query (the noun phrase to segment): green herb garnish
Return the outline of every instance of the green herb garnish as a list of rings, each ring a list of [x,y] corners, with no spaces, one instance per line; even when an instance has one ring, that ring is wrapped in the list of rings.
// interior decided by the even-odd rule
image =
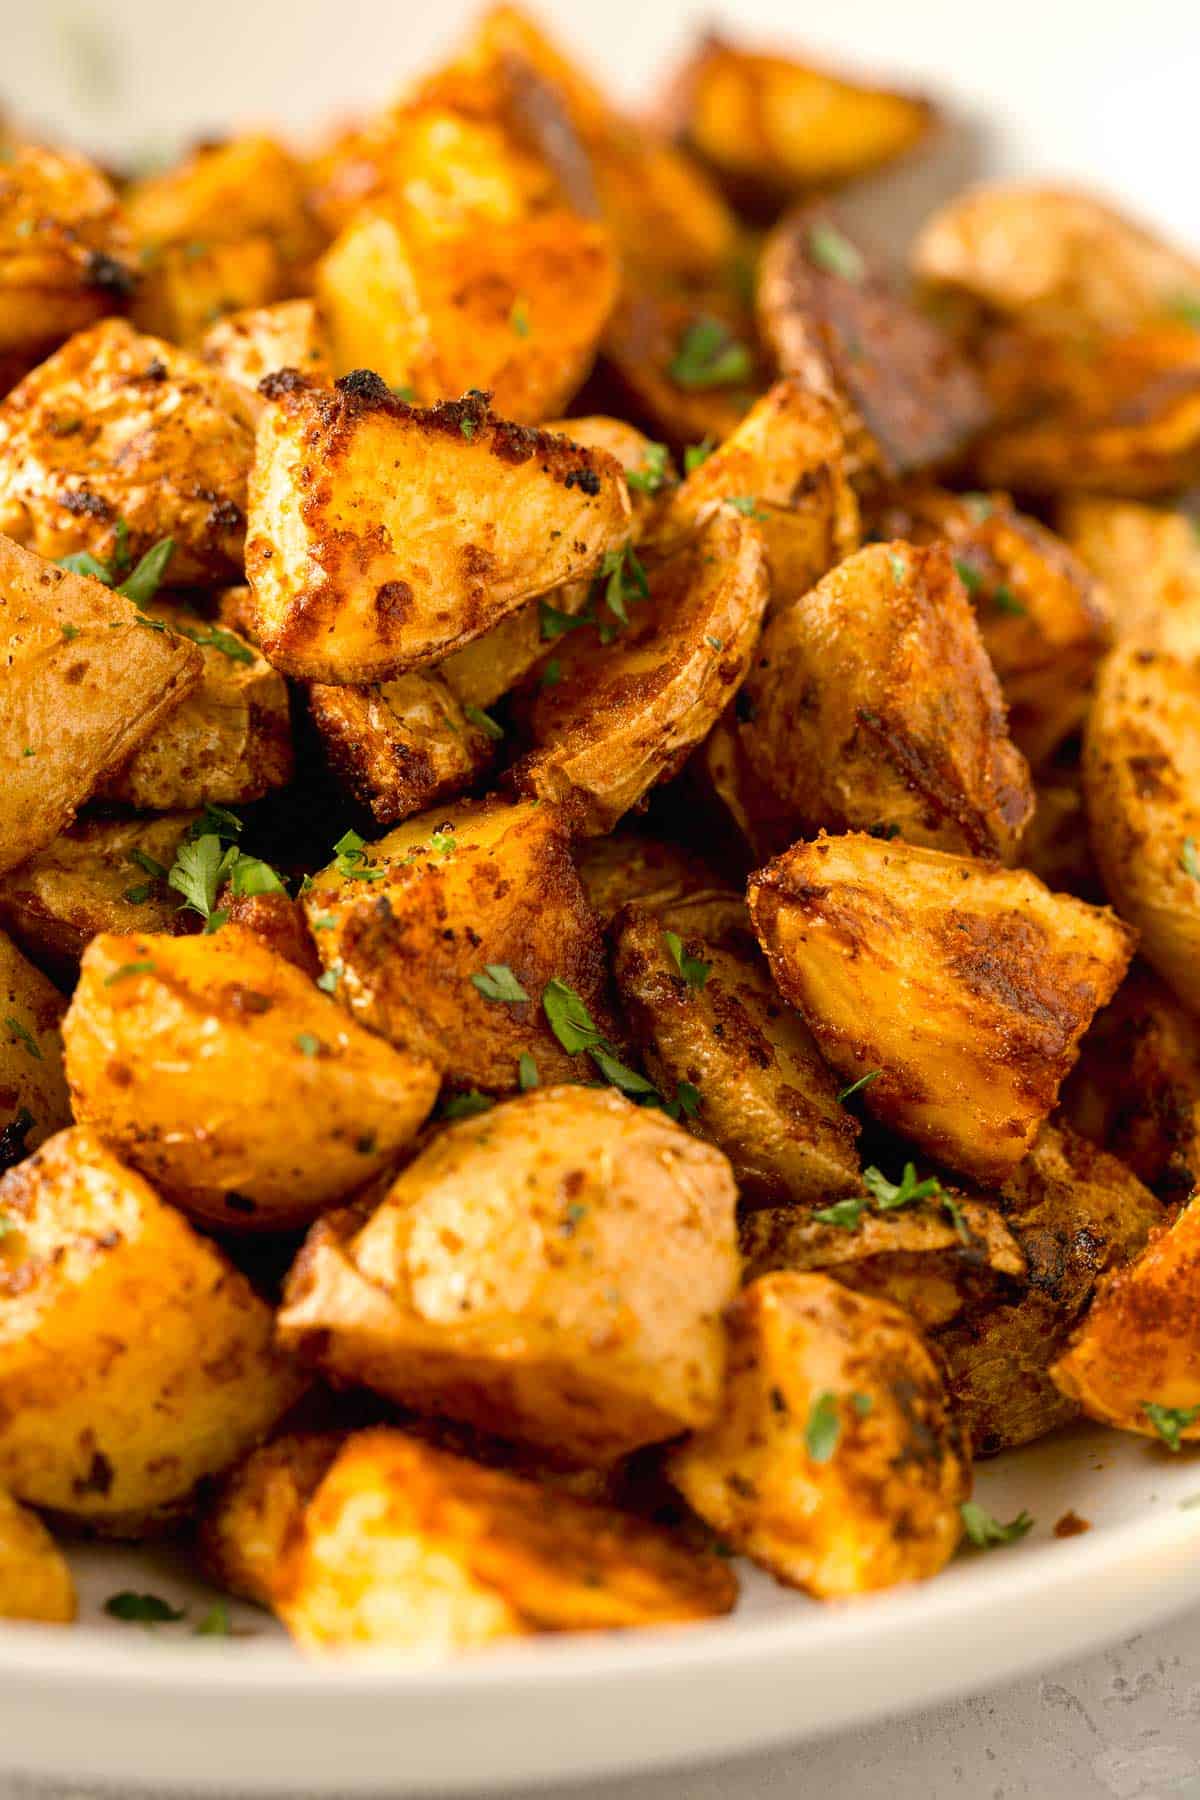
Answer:
[[[507,964],[487,964],[483,973],[474,973],[469,979],[486,1000],[497,1002],[516,1003],[528,1001],[530,997]]]
[[[824,1391],[812,1403],[805,1429],[805,1441],[808,1454],[812,1461],[821,1464],[828,1462],[834,1454],[840,1434],[840,1419],[837,1398],[831,1391]]]
[[[808,236],[808,250],[810,258],[821,269],[855,283],[861,282],[866,272],[865,259],[859,250],[837,227],[826,221],[819,221],[811,227]]]
[[[968,1540],[975,1548],[988,1549],[1010,1544],[1025,1536],[1034,1524],[1033,1518],[1024,1509],[1008,1524],[1000,1523],[975,1501],[961,1502],[960,1511]]]
[[[682,938],[675,932],[664,929],[662,935],[672,962],[688,986],[698,991],[702,990],[711,972],[712,965],[688,954]]]
[[[748,380],[753,372],[753,357],[746,345],[736,340],[725,325],[713,317],[706,315],[694,321],[684,333],[668,369],[669,376],[680,388],[699,390],[732,385]]]
[[[1200,1404],[1189,1408],[1172,1408],[1152,1402],[1143,1402],[1141,1409],[1161,1440],[1171,1452],[1178,1453],[1182,1446],[1182,1433],[1200,1418]]]

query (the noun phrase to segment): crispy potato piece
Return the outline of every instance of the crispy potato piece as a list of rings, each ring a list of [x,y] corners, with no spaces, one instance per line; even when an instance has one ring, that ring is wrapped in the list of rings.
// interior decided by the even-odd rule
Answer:
[[[795,836],[842,830],[881,828],[911,843],[1011,861],[1034,804],[1027,766],[1008,736],[1001,694],[948,547],[935,543],[924,549],[898,541],[865,547],[776,615],[766,628],[744,690],[746,718],[738,734],[755,775],[791,815]]]
[[[1015,743],[1035,768],[1043,766],[1063,741],[1081,727],[1088,710],[1095,671],[1113,636],[1105,597],[1081,560],[1040,523],[1016,511],[1005,494],[957,496],[931,486],[914,486],[888,496],[880,521],[881,535],[926,544],[943,538],[951,546],[957,571],[968,592],[984,644],[1007,702],[1009,729]]]
[[[305,1511],[346,1440],[344,1431],[286,1433],[255,1449],[224,1477],[202,1520],[199,1549],[206,1573],[227,1591],[269,1608],[285,1557],[302,1530]]]
[[[0,793],[0,873],[40,851],[64,830],[107,772],[124,761],[199,682],[203,665],[200,650],[172,633],[145,629],[133,604],[97,582],[54,566],[0,535]]]
[[[124,207],[135,236],[143,245],[224,244],[262,236],[276,244],[288,265],[301,266],[312,259],[322,238],[306,206],[303,168],[280,144],[262,135],[249,135],[200,149],[166,173],[137,180],[124,191]]]
[[[328,383],[333,381],[332,357],[326,325],[315,299],[296,299],[227,313],[205,331],[199,346],[203,360],[228,378],[254,390],[265,376],[292,367],[314,382]]]
[[[723,930],[701,934],[685,927],[686,906],[668,910],[662,920],[644,905],[627,905],[613,921],[614,973],[623,1006],[651,1077],[664,1095],[696,1089],[699,1101],[688,1126],[728,1155],[743,1199],[758,1204],[785,1201],[812,1203],[857,1191],[860,1181],[855,1119],[837,1104],[837,1084],[800,1017],[782,1002],[758,951],[740,898],[726,904]],[[677,961],[663,930],[675,929],[681,959]]]
[[[569,821],[555,808],[528,801],[509,805],[496,799],[459,803],[407,822],[364,851],[343,856],[316,876],[303,902],[325,968],[341,967],[338,995],[359,1020],[401,1046],[418,1048],[445,1069],[452,1085],[500,1094],[517,1090],[521,1054],[533,1056],[543,1083],[569,1082],[584,1073],[580,1059],[565,1052],[543,1017],[540,1001],[548,981],[558,979],[576,991],[605,1036],[615,1036],[607,995],[607,972],[602,938],[571,861]],[[507,966],[530,999],[510,1004],[487,999],[471,978],[496,963]]]
[[[29,144],[13,144],[0,167],[0,357],[25,359],[27,367],[60,341],[112,311],[134,290],[134,251],[111,184],[98,168],[77,155]]]
[[[235,893],[231,881],[223,887],[218,897],[219,909],[227,914],[229,922],[242,926],[271,952],[305,973],[312,981],[319,981],[323,971],[302,907],[285,893],[275,890],[262,893]]]
[[[802,1011],[824,1057],[848,1081],[875,1067],[882,1071],[863,1092],[864,1105],[876,1117],[956,1170],[985,1179],[1002,1180],[1026,1154],[1078,1054],[1078,1043],[1096,1011],[1112,997],[1132,956],[1133,936],[1120,919],[1068,896],[1052,894],[1030,874],[856,833],[799,844],[750,880],[751,914],[782,995]]]
[[[1000,318],[1043,332],[1070,336],[1135,329],[1170,315],[1171,309],[1200,294],[1200,264],[1094,195],[1015,182],[985,184],[958,194],[927,220],[913,247],[912,263],[915,274],[931,291],[965,302],[983,317]]]
[[[132,561],[166,536],[175,544],[169,567],[172,584],[213,584],[240,574],[247,481],[252,457],[255,410],[251,397],[184,350],[139,333],[123,320],[111,319],[77,335],[20,383],[0,405],[0,530],[50,559],[85,550],[108,563],[123,549]]]
[[[515,766],[511,776],[519,792],[578,805],[587,832],[607,832],[656,785],[678,772],[691,749],[702,741],[747,673],[770,588],[763,543],[754,523],[724,504],[712,513],[694,539],[651,572],[649,604],[636,606],[627,628],[614,644],[605,644],[603,631],[573,631],[560,652],[561,680],[536,696],[529,715],[535,748]]]
[[[937,324],[914,307],[878,265],[873,264],[824,209],[801,208],[786,214],[769,236],[758,268],[759,326],[783,373],[795,376],[837,405],[846,437],[849,472],[868,484],[881,476],[888,479],[954,462],[988,421],[990,406],[977,376]]]
[[[1104,890],[1092,855],[1080,772],[1077,765],[1067,767],[1051,766],[1044,780],[1035,783],[1035,809],[1022,838],[1017,861],[1044,882],[1052,891],[1071,893],[1092,903],[1104,903]]]
[[[200,683],[100,788],[104,798],[146,811],[198,808],[209,802],[227,806],[247,804],[290,782],[295,767],[286,681],[243,637],[213,625],[190,607],[168,600],[156,600],[143,609],[146,614],[163,620],[178,634],[200,644],[203,664]]]
[[[180,910],[180,899],[153,870],[169,870],[193,817],[189,812],[146,818],[86,817],[58,836],[43,850],[0,879],[0,922],[32,959],[67,986],[73,985],[84,948],[96,933],[185,932],[198,923],[197,916]]]
[[[1200,1440],[1200,1200],[1193,1200],[1168,1230],[1153,1233],[1145,1250],[1133,1261],[1112,1271],[1099,1285],[1093,1303],[1051,1373],[1058,1388],[1069,1401],[1078,1403],[1087,1415],[1109,1425],[1172,1442]],[[1156,1420],[1152,1407],[1183,1415]]]
[[[738,721],[739,713],[748,717],[748,702],[739,694],[690,760],[685,776],[710,819],[727,843],[726,856],[744,871],[762,864],[789,847],[796,836],[792,812],[757,775],[742,743]]]
[[[711,283],[698,290],[684,290],[647,275],[628,275],[603,337],[605,368],[614,377],[633,415],[644,418],[676,448],[707,439],[721,443],[734,431],[767,383],[767,369],[755,339],[754,322],[745,304],[725,287]]]
[[[77,1615],[77,1603],[73,1579],[67,1561],[36,1514],[20,1505],[6,1490],[0,1489],[0,1618],[45,1623],[72,1623]]]
[[[392,824],[467,789],[488,769],[494,754],[490,732],[465,712],[449,682],[436,670],[419,670],[369,688],[312,684],[308,693],[309,709],[331,767],[346,790],[382,825]]]
[[[343,1448],[306,1509],[302,1534],[284,1565],[274,1599],[279,1613],[304,1650],[317,1654],[370,1644],[426,1660],[529,1632],[647,1626],[696,1620],[729,1612],[736,1598],[736,1580],[725,1562],[711,1551],[697,1551],[654,1525],[540,1485],[504,1470],[484,1468],[395,1431],[357,1433]]]
[[[692,851],[624,827],[609,836],[582,840],[575,848],[575,861],[589,904],[607,927],[625,903],[636,903],[656,913],[694,895],[727,892],[714,870]]]
[[[131,315],[138,330],[161,337],[197,352],[215,319],[250,308],[267,307],[286,291],[286,275],[281,255],[274,242],[264,236],[223,243],[194,243],[166,246],[155,251],[140,280]]]
[[[1029,1156],[1008,1178],[996,1198],[1027,1262],[1027,1287],[1015,1297],[1001,1293],[979,1312],[969,1311],[937,1334],[937,1346],[947,1360],[949,1389],[979,1456],[1026,1443],[1075,1417],[1078,1409],[1056,1389],[1049,1370],[1090,1301],[1100,1276],[1138,1253],[1163,1214],[1157,1201],[1122,1164],[1068,1130],[1048,1125],[1042,1129]]]
[[[1134,640],[1184,658],[1200,657],[1200,537],[1194,516],[1187,511],[1095,496],[1073,496],[1063,501],[1058,523],[1065,539],[1105,586],[1118,638]]]
[[[970,1460],[942,1384],[940,1367],[912,1321],[898,1307],[851,1292],[820,1274],[767,1274],[743,1291],[728,1313],[730,1367],[722,1413],[715,1423],[669,1454],[668,1471],[692,1507],[729,1543],[766,1568],[782,1582],[828,1600],[933,1576],[951,1558],[962,1532],[960,1504],[971,1493]]]
[[[317,1230],[289,1276],[278,1324],[282,1342],[313,1357],[335,1378],[358,1381],[403,1404],[544,1447],[566,1459],[597,1465],[715,1418],[725,1359],[720,1313],[736,1289],[738,1276],[734,1223],[736,1191],[726,1159],[652,1109],[637,1108],[613,1090],[547,1086],[445,1128],[401,1174],[380,1206],[359,1230]]]
[[[630,507],[620,469],[608,456],[496,419],[478,394],[422,412],[395,398],[379,378],[362,370],[330,391],[284,376],[267,385],[273,404],[261,422],[251,490],[247,564],[259,637],[270,659],[287,673],[348,685],[383,680],[439,658],[481,634],[529,598],[597,569],[606,553],[621,548],[629,536]]]
[[[0,1211],[11,1224],[0,1248],[6,1303],[0,1323],[0,1467],[4,1482],[19,1499],[117,1531],[183,1502],[199,1480],[229,1465],[268,1431],[301,1391],[301,1378],[272,1345],[272,1312],[212,1242],[202,1237],[135,1172],[123,1166],[90,1129],[77,1126],[61,1132],[0,1180]]]
[[[1200,1009],[1200,723],[1200,670],[1168,654],[1131,643],[1120,646],[1102,667],[1084,738],[1083,777],[1093,852],[1111,901],[1138,932],[1141,952],[1192,1010]]]
[[[770,207],[791,194],[868,174],[909,151],[927,135],[934,118],[933,106],[925,99],[864,84],[854,78],[786,56],[752,51],[709,31],[671,79],[662,108],[663,121],[713,169],[741,205]]]
[[[64,1072],[61,1027],[66,1002],[50,981],[22,956],[10,939],[0,932],[0,1173],[70,1122],[70,1109]]]
[[[403,1053],[362,1029],[296,969],[243,927],[229,922],[216,934],[182,938],[101,935],[88,946],[64,1031],[75,1118],[86,1123],[191,1216],[229,1230],[279,1230],[306,1224],[331,1203],[378,1172],[415,1136],[437,1097],[438,1075],[427,1059]]]

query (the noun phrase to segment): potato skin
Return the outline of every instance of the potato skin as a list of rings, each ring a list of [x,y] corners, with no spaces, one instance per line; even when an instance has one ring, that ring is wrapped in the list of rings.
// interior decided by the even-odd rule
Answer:
[[[799,844],[751,879],[748,898],[754,924],[782,995],[802,1012],[825,1059],[849,1082],[874,1067],[883,1071],[863,1092],[864,1105],[876,1118],[954,1169],[985,1180],[1002,1180],[1025,1155],[1077,1056],[1079,1041],[1096,1011],[1112,997],[1132,956],[1133,934],[1111,914],[1065,895],[1053,895],[1028,873],[853,833]]]
[[[200,1555],[206,1573],[228,1592],[269,1608],[287,1551],[303,1528],[304,1512],[346,1439],[344,1431],[283,1433],[253,1451],[224,1476],[203,1516],[200,1533]]]
[[[282,1342],[316,1357],[335,1378],[358,1380],[401,1403],[547,1448],[570,1462],[601,1463],[715,1418],[725,1357],[720,1315],[737,1286],[733,1181],[725,1158],[653,1110],[636,1108],[613,1090],[546,1086],[446,1128],[408,1165],[366,1224],[344,1237],[319,1228],[289,1277],[278,1325]]]
[[[1189,659],[1200,655],[1200,540],[1192,517],[1186,510],[1097,496],[1080,495],[1067,497],[1059,507],[1058,526],[1064,538],[1099,579],[1110,601],[1116,636]]]
[[[375,1174],[415,1136],[437,1097],[438,1075],[426,1058],[404,1054],[361,1028],[290,963],[275,955],[244,927],[229,922],[214,934],[183,938],[98,936],[88,947],[65,1026],[68,1074],[77,1119],[88,1124],[190,1216],[228,1231],[289,1229],[303,1224]]]
[[[301,1379],[273,1347],[271,1311],[212,1243],[201,1237],[135,1173],[122,1165],[91,1130],[78,1125],[60,1133],[0,1180],[0,1210],[12,1226],[1,1251],[7,1304],[0,1325],[0,1478],[19,1499],[119,1532],[184,1501],[200,1478],[220,1471],[264,1434],[300,1392]]]
[[[309,711],[329,763],[343,787],[381,825],[391,825],[469,788],[484,774],[494,757],[494,746],[488,734],[468,716],[442,672],[422,669],[367,688],[311,683],[308,692]]]
[[[63,1065],[61,1023],[66,1008],[61,994],[43,974],[22,956],[11,940],[0,931],[0,1174],[70,1121],[70,1108]]]
[[[739,736],[754,773],[792,817],[793,836],[812,836],[816,831],[888,828],[913,844],[1010,861],[1033,807],[1027,765],[1009,738],[1001,693],[948,548],[938,543],[922,550],[896,540],[860,550],[768,622],[748,679]]]
[[[911,1320],[895,1306],[851,1292],[820,1274],[777,1273],[763,1277],[744,1290],[727,1314],[731,1357],[723,1410],[716,1423],[669,1454],[669,1473],[692,1507],[729,1543],[769,1570],[781,1582],[829,1600],[933,1576],[950,1559],[962,1535],[960,1504],[971,1493],[970,1459],[944,1389],[938,1362]],[[832,1453],[823,1461],[808,1446],[815,1406],[835,1407],[838,1432]]]
[[[1083,781],[1093,853],[1112,904],[1138,933],[1141,952],[1186,1005],[1200,1010],[1200,880],[1186,865],[1200,856],[1200,729],[1195,712],[1200,698],[1200,676],[1188,662],[1131,642],[1116,649],[1101,671],[1084,738]]]
[[[256,392],[262,378],[286,368],[296,369],[313,382],[333,382],[333,370],[325,323],[315,300],[304,298],[236,310],[217,320],[204,334],[199,348],[204,361],[228,378]]]
[[[708,439],[721,443],[738,427],[754,397],[769,381],[769,369],[757,349],[752,318],[742,300],[711,279],[696,292],[641,270],[629,271],[603,337],[603,368],[615,379],[632,415],[644,419],[676,449]],[[704,319],[717,321],[733,343],[743,345],[753,359],[750,380],[690,388],[676,380],[672,370],[681,349]]]
[[[630,505],[619,468],[610,458],[495,418],[478,394],[422,412],[395,398],[378,377],[359,371],[328,391],[286,374],[268,385],[269,406],[260,425],[251,492],[246,560],[258,637],[271,661],[286,673],[341,684],[382,680],[438,659],[479,635],[529,598],[596,569],[607,551],[622,547],[629,534]]]
[[[20,1505],[6,1490],[0,1490],[0,1618],[48,1623],[73,1623],[77,1610],[75,1588],[67,1561],[36,1514]]]
[[[575,863],[589,903],[607,928],[625,904],[637,904],[655,912],[696,895],[730,893],[712,867],[692,851],[633,829],[621,828],[605,837],[581,839],[574,849]]]
[[[24,360],[27,368],[61,340],[89,326],[122,303],[135,285],[134,252],[112,185],[99,169],[78,155],[29,143],[11,144],[0,172],[0,358]]]

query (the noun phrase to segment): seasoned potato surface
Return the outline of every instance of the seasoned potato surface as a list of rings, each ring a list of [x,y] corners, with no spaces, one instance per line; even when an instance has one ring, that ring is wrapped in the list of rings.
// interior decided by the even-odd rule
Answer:
[[[0,1490],[0,1618],[28,1620],[44,1623],[71,1623],[76,1617],[76,1595],[69,1565],[38,1516],[18,1503],[6,1490]]]
[[[60,993],[42,973],[24,958],[11,940],[0,931],[0,1173],[70,1122],[70,1108],[63,1065],[61,1025],[66,1006]]]

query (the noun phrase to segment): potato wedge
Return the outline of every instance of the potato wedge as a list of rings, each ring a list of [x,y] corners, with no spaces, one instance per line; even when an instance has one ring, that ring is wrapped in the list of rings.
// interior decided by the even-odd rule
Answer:
[[[253,453],[254,402],[244,389],[164,340],[139,334],[124,320],[111,319],[78,334],[16,386],[0,406],[0,530],[49,559],[85,550],[109,564],[123,552],[129,566],[162,538],[173,540],[169,579],[176,585],[216,584],[241,574],[247,480]]]
[[[536,747],[514,767],[511,777],[518,792],[579,807],[584,830],[605,833],[642,800],[652,786],[673,776],[714,724],[745,675],[757,641],[769,585],[763,542],[754,523],[724,504],[712,513],[694,539],[650,573],[649,604],[635,607],[628,626],[612,645],[599,630],[575,631],[560,652],[561,679],[536,697],[529,716]]]
[[[29,367],[61,341],[119,307],[134,289],[136,257],[113,187],[100,170],[81,156],[28,143],[10,145],[0,170],[0,358],[15,358]]]
[[[613,921],[614,977],[633,1036],[661,1093],[690,1095],[684,1112],[690,1129],[728,1155],[743,1201],[819,1203],[859,1190],[856,1120],[837,1103],[837,1084],[799,1015],[782,1002],[757,947],[741,900],[733,899],[720,922],[711,903],[706,909],[719,931],[688,929],[686,903],[658,915],[646,905],[627,905]]]
[[[1111,902],[1139,935],[1141,952],[1188,1007],[1200,1009],[1200,724],[1200,672],[1182,660],[1132,642],[1118,647],[1102,668],[1084,739],[1083,778],[1093,852]]]
[[[73,1579],[66,1559],[37,1515],[17,1502],[6,1490],[0,1490],[0,1619],[70,1624],[76,1618],[77,1604]]]
[[[613,1036],[603,941],[571,860],[569,823],[554,807],[494,800],[459,803],[407,822],[373,845],[347,850],[315,878],[303,902],[325,968],[341,968],[338,996],[356,1018],[397,1045],[420,1050],[445,1069],[452,1086],[494,1093],[516,1092],[522,1054],[533,1057],[542,1083],[568,1082],[582,1076],[587,1064],[565,1051],[543,1016],[541,999],[548,982],[558,979],[577,993],[604,1035]],[[528,997],[527,1001],[490,1000],[485,992],[488,967],[505,966]]]
[[[21,1500],[119,1532],[182,1504],[200,1479],[219,1472],[262,1437],[300,1393],[303,1381],[272,1345],[272,1312],[211,1241],[202,1237],[135,1172],[122,1165],[91,1130],[78,1126],[59,1133],[0,1180],[0,1213],[10,1222],[0,1252],[7,1301],[0,1324],[0,1466],[3,1482]]]
[[[205,1572],[225,1590],[269,1608],[284,1560],[303,1529],[305,1510],[347,1439],[343,1431],[284,1433],[252,1451],[223,1478],[202,1519],[199,1548]]]
[[[458,1419],[587,1464],[611,1462],[634,1448],[713,1421],[725,1362],[720,1314],[737,1287],[733,1182],[726,1159],[652,1109],[637,1108],[613,1090],[545,1086],[443,1130],[404,1171],[364,1226],[343,1235],[317,1230],[289,1277],[278,1325],[282,1342],[317,1359],[332,1376],[364,1383],[405,1406]]]
[[[315,299],[297,299],[230,312],[210,325],[200,341],[200,352],[204,361],[238,384],[256,390],[263,377],[286,368],[298,369],[309,381],[330,383],[333,379],[332,357],[325,323]]]
[[[744,690],[745,720],[738,734],[754,774],[790,816],[795,836],[812,836],[818,830],[878,829],[914,844],[1011,861],[1033,805],[1027,765],[1009,738],[1001,694],[948,547],[935,543],[924,549],[895,541],[866,547],[833,570],[812,592],[779,611],[766,628]]]
[[[265,308],[282,297],[288,286],[282,256],[271,238],[258,236],[225,243],[194,242],[157,248],[141,276],[130,317],[139,331],[164,338],[192,352],[200,352],[206,333],[219,318],[251,308]]]
[[[1104,889],[1092,855],[1080,771],[1077,764],[1064,767],[1052,765],[1035,785],[1035,811],[1023,834],[1017,860],[1053,891],[1071,893],[1092,903],[1104,903]]]
[[[301,1537],[285,1563],[275,1594],[276,1608],[301,1647],[313,1655],[369,1644],[423,1660],[533,1632],[647,1626],[696,1620],[729,1612],[736,1597],[736,1581],[728,1565],[711,1551],[699,1552],[649,1523],[433,1448],[396,1430],[356,1433],[343,1448],[306,1509]]]
[[[319,981],[323,972],[301,905],[284,891],[273,889],[260,893],[236,892],[231,880],[222,889],[218,897],[218,910],[226,914],[229,922],[243,927],[268,950],[301,971],[313,981]]]
[[[199,148],[193,155],[162,174],[147,176],[130,184],[123,196],[126,214],[137,240],[144,245],[225,244],[263,236],[277,245],[288,265],[300,270],[318,250],[322,237],[307,209],[302,166],[280,144],[263,135],[246,135]]]
[[[641,273],[628,275],[603,337],[604,370],[614,378],[633,415],[644,419],[676,449],[705,440],[721,442],[734,431],[768,381],[768,369],[756,340],[753,319],[743,301],[719,282],[681,291],[677,285]]]
[[[1027,1153],[1078,1053],[1078,1043],[1096,1011],[1112,997],[1132,956],[1133,933],[1109,912],[1048,891],[1028,873],[860,834],[799,844],[751,879],[748,898],[754,923],[783,997],[801,1010],[825,1059],[849,1082],[875,1067],[882,1071],[862,1093],[868,1112],[954,1169],[982,1179],[1002,1180]]]
[[[97,582],[58,568],[0,535],[0,793],[0,873],[13,868],[52,842],[68,825],[107,772],[123,763],[200,681],[203,664],[200,649],[168,632],[145,629],[133,604]]]
[[[440,671],[418,670],[368,688],[312,683],[308,691],[309,710],[330,765],[346,791],[382,825],[390,825],[470,787],[488,769],[494,754],[491,730],[499,730],[473,706],[469,715]]]
[[[962,1533],[959,1505],[971,1492],[970,1460],[943,1386],[939,1365],[911,1319],[893,1305],[851,1292],[820,1274],[776,1273],[759,1279],[743,1291],[728,1313],[730,1368],[721,1416],[669,1455],[668,1472],[692,1507],[734,1548],[744,1552],[783,1582],[825,1599],[842,1598],[933,1575],[950,1559]]]
[[[1081,494],[1066,499],[1059,511],[1059,527],[1066,540],[1101,582],[1110,603],[1116,636],[1161,649],[1185,659],[1200,657],[1200,536],[1194,515],[1185,510]]]
[[[250,504],[247,559],[258,636],[271,660],[288,674],[349,685],[385,679],[436,660],[481,634],[528,598],[598,569],[605,553],[622,548],[629,535],[630,506],[619,468],[610,458],[495,418],[480,395],[420,412],[394,397],[379,378],[362,370],[329,391],[285,375],[267,386],[273,403],[260,425]]]
[[[743,688],[690,759],[685,776],[720,844],[724,863],[745,873],[788,848],[796,836],[792,810],[757,775],[740,737],[739,716],[749,721],[750,707]]]
[[[229,922],[215,934],[183,938],[101,935],[88,946],[64,1031],[75,1114],[191,1216],[229,1231],[294,1229],[374,1175],[415,1136],[437,1097],[438,1075],[428,1060],[403,1053],[362,1029],[286,960],[273,954],[246,928]]]
[[[70,1122],[70,1108],[64,1071],[61,1025],[66,1003],[51,982],[21,955],[14,943],[0,931],[0,1172],[21,1160],[49,1136]]]
[[[582,839],[575,849],[575,861],[589,904],[607,928],[623,905],[635,903],[656,913],[692,896],[728,892],[713,868],[691,850],[628,828],[622,828],[607,837]]]

